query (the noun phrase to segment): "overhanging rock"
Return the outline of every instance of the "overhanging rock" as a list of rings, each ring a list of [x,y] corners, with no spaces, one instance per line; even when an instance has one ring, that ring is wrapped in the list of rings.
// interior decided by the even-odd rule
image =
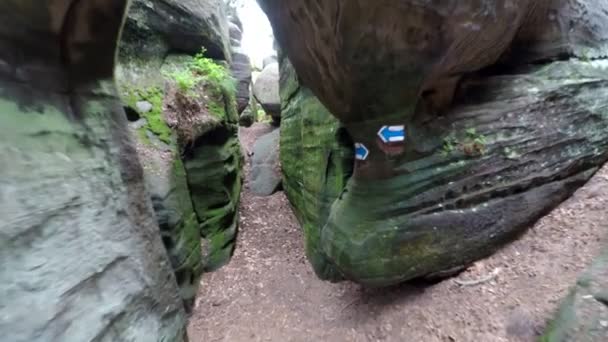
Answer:
[[[412,1],[384,7],[375,2],[328,1],[310,8],[304,3],[281,4],[273,0],[260,0],[274,27],[276,37],[298,74],[281,73],[281,90],[284,119],[281,143],[285,187],[305,229],[308,256],[320,277],[337,280],[342,276],[367,285],[388,285],[458,267],[488,255],[571,195],[608,159],[608,76],[603,59],[608,35],[602,20],[602,11],[584,11],[580,8],[605,9],[605,2],[590,0],[553,9],[548,3],[520,2],[509,10],[494,8],[495,2],[447,2],[438,8]],[[482,56],[476,52],[480,44],[466,44],[479,38],[476,30],[459,28],[436,40],[436,25],[456,25],[467,18],[483,29],[485,48],[498,50]],[[561,20],[572,16],[572,29],[568,35],[555,21],[538,26],[550,11],[558,11]],[[525,41],[529,48],[517,55],[502,55],[509,46],[520,48]],[[375,23],[371,32],[361,29],[361,19]],[[523,29],[512,33],[507,22],[514,22]],[[447,16],[449,9],[461,11],[462,17]],[[557,55],[572,56],[569,60],[551,61]],[[339,121],[332,120],[321,104],[325,105]],[[306,20],[306,16],[325,18],[317,21]],[[496,16],[485,16],[492,7]],[[303,156],[298,161],[287,153]],[[349,145],[355,153],[346,155]],[[311,170],[307,174],[299,164]]]

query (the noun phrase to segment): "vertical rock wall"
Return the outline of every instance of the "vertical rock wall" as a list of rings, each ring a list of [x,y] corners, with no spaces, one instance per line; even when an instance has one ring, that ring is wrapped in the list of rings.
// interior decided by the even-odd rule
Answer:
[[[282,103],[282,113],[280,155],[283,174],[283,187],[305,232],[305,246],[308,259],[316,273],[323,279],[338,280],[342,278],[341,274],[332,266],[321,248],[321,229],[329,214],[331,205],[339,196],[352,172],[353,154],[352,143],[339,123],[308,89],[300,85],[294,70],[286,56],[281,56],[281,80],[280,87]]]
[[[51,341],[184,341],[186,317],[168,258],[160,239],[159,230],[143,179],[143,172],[127,129],[125,116],[112,78],[116,41],[126,4],[124,0],[103,0],[82,2],[18,0],[0,2],[0,218],[0,330],[2,340],[14,342]]]
[[[229,23],[227,13],[222,0],[174,1],[161,0],[151,7],[137,1],[128,14],[120,52],[119,85],[125,105],[142,118],[129,125],[137,141],[138,151],[145,167],[146,178],[163,234],[163,240],[169,252],[187,309],[193,304],[201,273],[215,270],[229,261],[233,251],[237,232],[237,211],[241,187],[241,156],[238,141],[238,118],[236,96],[237,82],[232,80],[227,65],[232,55],[222,47],[230,46],[228,33]],[[169,47],[162,52],[154,51],[144,54],[137,52],[140,47],[154,44],[156,39],[162,39]],[[185,40],[202,45],[183,46]],[[196,72],[192,67],[197,61],[202,65]],[[139,32],[145,29],[146,37],[140,37]],[[204,56],[193,57],[204,49]],[[225,74],[224,79],[216,79]]]
[[[322,111],[302,100],[296,86],[282,84],[283,107],[300,117],[282,131],[282,153],[300,155],[300,159],[282,155],[288,193],[305,227],[308,255],[320,255],[346,278],[368,285],[381,286],[464,266],[495,251],[573,193],[607,160],[607,76],[603,61],[595,61],[605,49],[608,32],[602,24],[604,1],[582,0],[555,2],[518,2],[509,7],[494,1],[448,1],[441,3],[407,1],[392,5],[376,2],[332,0],[317,4],[259,0],[273,26],[277,40],[292,63],[301,83],[314,93],[344,128],[339,138],[328,134],[339,124],[323,117]],[[353,154],[352,175],[342,170],[337,182],[325,186],[319,179],[332,179],[327,155],[314,161],[311,156],[318,151],[330,151],[339,141],[350,141]],[[531,43],[529,53],[515,56],[501,53],[525,41]],[[329,200],[326,213],[313,203]],[[557,24],[569,22],[574,26],[571,32]],[[316,176],[320,178],[308,185],[306,178]],[[579,54],[585,48],[589,50],[587,58]],[[324,274],[323,267],[316,266],[318,274]],[[315,217],[307,216],[311,207]],[[520,24],[522,31],[512,30]]]

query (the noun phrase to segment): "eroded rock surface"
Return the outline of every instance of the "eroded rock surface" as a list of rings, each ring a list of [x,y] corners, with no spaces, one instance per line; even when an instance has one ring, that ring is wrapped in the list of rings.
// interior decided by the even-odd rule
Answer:
[[[344,123],[354,123],[377,118],[394,118],[411,119],[422,94],[423,106],[439,110],[448,108],[459,77],[493,64],[510,48],[517,49],[514,62],[549,59],[562,54],[597,58],[608,55],[607,2],[599,0],[556,0],[534,1],[528,0],[506,1],[483,0],[479,1],[402,1],[397,4],[385,1],[331,0],[314,5],[310,2],[300,1],[258,0],[273,25],[277,41],[288,55],[303,83]]]
[[[232,57],[232,62],[230,66],[232,74],[236,81],[236,94],[237,110],[240,117],[240,124],[248,127],[253,123],[255,118],[247,113],[243,113],[249,104],[251,96],[252,70],[250,58],[241,47],[242,35],[242,24],[238,16],[236,8],[229,7],[230,33]]]
[[[294,74],[283,67],[281,89],[284,117],[281,145],[286,189],[305,229],[308,255],[320,276],[334,280],[343,277],[369,285],[386,285],[462,266],[488,255],[571,195],[607,160],[607,75],[603,57],[606,50],[605,2],[592,0],[531,2],[480,1],[402,2],[327,1],[320,4],[259,0],[274,26],[276,38],[296,69]]]
[[[113,81],[114,52],[126,2],[119,0],[75,2],[67,1],[29,1],[20,0],[0,2],[0,161],[0,260],[0,330],[3,340],[17,342],[48,341],[184,341],[186,316],[167,254],[162,244],[152,205],[144,184],[143,172],[127,128],[127,121]]]
[[[118,82],[123,100],[128,108],[137,109],[137,102],[147,101],[153,106],[149,112],[140,112],[145,124],[133,127],[132,132],[137,141],[138,152],[144,164],[146,177],[163,235],[163,241],[169,252],[181,293],[187,308],[192,306],[202,271],[214,271],[229,261],[233,251],[237,232],[236,212],[241,188],[241,155],[238,146],[238,120],[236,88],[226,61],[209,59],[214,44],[201,46],[187,54],[178,53],[141,55],[128,53],[136,48],[129,39],[122,41]],[[158,16],[167,14],[163,12],[142,13],[135,6],[127,15],[128,21],[142,20],[151,21]],[[228,17],[223,8],[217,11],[215,19],[206,17],[215,28],[228,26]],[[202,19],[193,14],[183,13],[185,22]],[[137,44],[154,43],[154,35],[142,40]],[[200,32],[205,36],[214,36],[213,32]],[[206,52],[200,56],[201,47]],[[208,74],[214,73],[215,79]]]
[[[207,49],[208,55],[213,58],[230,61],[231,56],[230,49],[229,27],[225,5],[223,0],[132,0],[123,32],[121,49],[123,55],[135,56],[139,57],[162,56],[169,52],[177,52],[189,54],[198,53],[203,46]]]

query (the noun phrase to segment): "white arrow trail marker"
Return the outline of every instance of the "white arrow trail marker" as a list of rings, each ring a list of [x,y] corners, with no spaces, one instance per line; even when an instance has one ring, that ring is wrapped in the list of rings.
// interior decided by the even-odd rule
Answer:
[[[369,151],[366,147],[366,146],[360,143],[355,143],[355,156],[357,160],[366,160],[369,155]]]
[[[384,143],[404,142],[406,134],[405,133],[405,125],[394,125],[392,126],[382,126],[377,134]]]

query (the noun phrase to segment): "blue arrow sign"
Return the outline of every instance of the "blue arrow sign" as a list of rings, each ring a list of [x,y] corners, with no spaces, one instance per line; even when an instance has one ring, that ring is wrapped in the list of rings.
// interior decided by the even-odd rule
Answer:
[[[405,129],[405,125],[395,125],[391,126],[382,126],[378,132],[378,135],[383,142],[386,143],[403,142],[406,136]]]
[[[359,143],[355,143],[355,156],[357,160],[366,160],[369,155],[369,150],[363,144]]]

